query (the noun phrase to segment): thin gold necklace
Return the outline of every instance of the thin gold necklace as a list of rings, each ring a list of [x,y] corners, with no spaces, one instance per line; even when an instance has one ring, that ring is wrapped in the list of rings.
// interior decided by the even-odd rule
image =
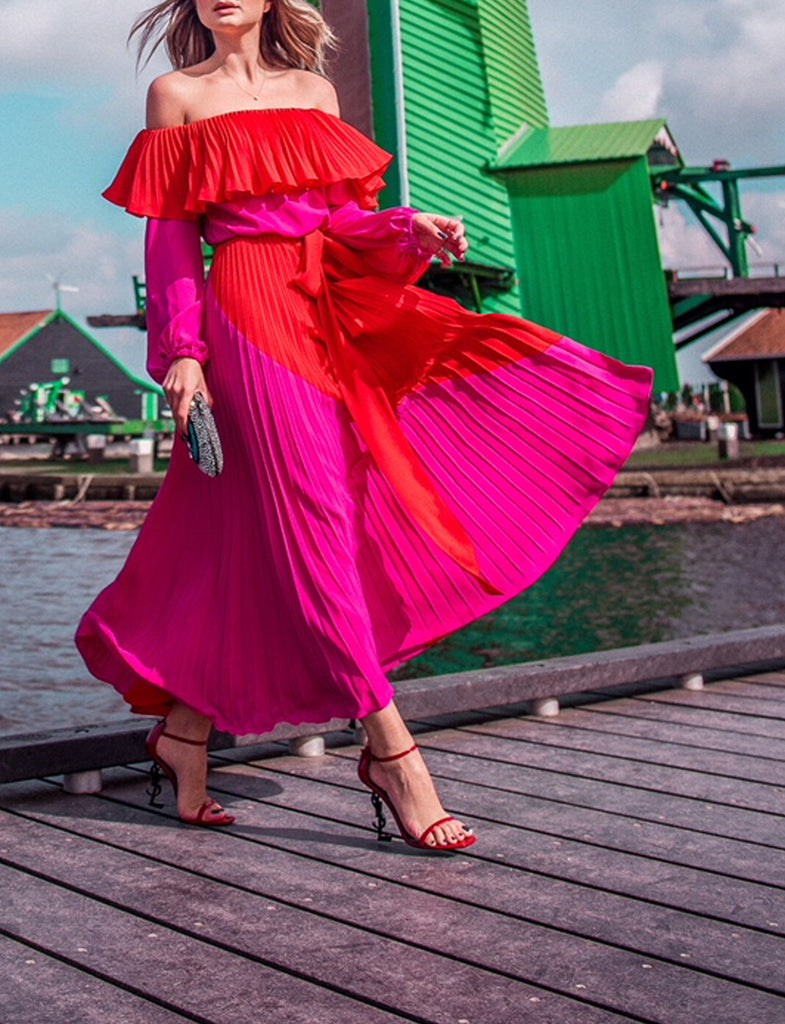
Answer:
[[[267,81],[267,73],[260,64],[256,66],[263,70],[263,77],[262,82],[257,94],[255,95],[244,87],[228,70],[222,63],[221,68],[237,87],[256,102],[258,102],[261,96]]]

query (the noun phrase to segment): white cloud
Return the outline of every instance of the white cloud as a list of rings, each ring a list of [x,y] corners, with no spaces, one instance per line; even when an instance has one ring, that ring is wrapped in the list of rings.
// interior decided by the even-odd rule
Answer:
[[[135,43],[128,47],[127,36],[134,21],[145,5],[136,0],[81,0],[77,3],[60,0],[0,0],[2,27],[0,34],[0,92],[18,94],[31,90],[37,93],[49,89],[54,96],[69,97],[63,116],[66,123],[77,124],[87,118],[98,116],[115,137],[130,135],[138,126],[143,109],[145,91],[150,80],[170,67],[159,52],[137,78],[135,67],[136,52]]]
[[[674,201],[666,208],[658,208],[656,212],[664,267],[680,269],[711,269],[715,271],[728,265],[723,255],[684,203]],[[777,264],[785,270],[785,192],[774,193],[754,192],[742,197],[742,209],[745,219],[757,226],[758,230],[748,251],[748,257],[753,271],[770,273],[773,264]]]
[[[663,92],[664,66],[660,60],[647,60],[639,63],[623,73],[601,99],[598,114],[600,121],[620,121],[653,118],[660,112]]]
[[[672,203],[666,208],[657,208],[656,212],[663,264],[666,268],[683,270],[692,269],[716,270],[728,264],[703,228],[681,203]]]
[[[767,162],[782,159],[782,111],[785,106],[785,78],[782,55],[785,50],[785,7],[780,0],[714,0],[708,7],[713,8],[709,35],[680,40],[677,50],[666,65],[664,106],[690,134],[682,144],[702,160],[723,155],[735,161]]]
[[[119,239],[116,234],[100,229],[89,223],[72,224],[66,217],[40,216],[17,210],[0,210],[0,236],[8,240],[0,253],[0,309],[7,311],[53,308],[54,296],[49,276],[80,289],[78,293],[66,293],[63,304],[68,311],[80,316],[103,312],[131,312],[133,307],[132,273],[140,271],[141,240]]]
[[[72,224],[65,217],[39,216],[16,210],[0,210],[0,236],[7,240],[0,255],[0,310],[5,312],[54,308],[55,302],[52,279],[80,290],[61,293],[62,307],[116,355],[130,371],[139,376],[145,376],[146,339],[143,333],[133,328],[93,329],[86,324],[86,316],[99,313],[134,313],[133,274],[141,271],[142,251],[141,239],[123,239],[111,232],[99,229],[90,223]]]
[[[587,0],[577,8],[573,0],[530,0],[530,9],[553,120],[558,124],[585,123],[649,109],[643,102],[636,107],[627,85],[639,84],[641,97],[651,98],[656,92],[655,66],[662,68],[660,101],[653,114],[667,117],[679,145],[693,163],[705,163],[722,156],[737,165],[782,163],[782,112],[785,107],[785,78],[782,55],[785,51],[785,4],[780,0],[664,0],[657,4],[631,3],[627,0]]]
[[[142,7],[136,0],[81,0],[77,3],[60,0],[5,0],[1,3],[2,29],[0,36],[0,85],[6,89],[14,89],[24,84],[46,82],[61,84],[94,86],[97,81],[104,88],[133,77],[134,55],[127,47],[126,39],[132,24]]]
[[[751,193],[742,197],[742,207],[745,218],[756,226],[758,230],[754,239],[762,251],[758,253],[750,252],[750,262],[768,265],[779,264],[780,273],[785,273],[785,191]]]

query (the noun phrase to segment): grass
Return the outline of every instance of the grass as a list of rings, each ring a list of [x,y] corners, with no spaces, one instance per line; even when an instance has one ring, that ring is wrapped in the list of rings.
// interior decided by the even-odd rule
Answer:
[[[57,460],[23,459],[3,460],[0,464],[0,473],[4,472],[11,473],[28,472],[32,474],[51,475],[75,474],[80,475],[88,474],[107,475],[128,475],[130,471],[128,458],[106,460],[101,463],[91,463],[79,460]],[[154,466],[154,472],[165,472],[169,464],[169,459],[155,459]]]
[[[624,467],[631,470],[645,469],[703,467],[709,465],[731,466],[735,460],[719,460],[716,442],[694,442],[667,442],[658,448],[637,451],[632,454]],[[747,460],[764,457],[785,456],[785,442],[775,441],[741,441],[740,446],[740,460]]]

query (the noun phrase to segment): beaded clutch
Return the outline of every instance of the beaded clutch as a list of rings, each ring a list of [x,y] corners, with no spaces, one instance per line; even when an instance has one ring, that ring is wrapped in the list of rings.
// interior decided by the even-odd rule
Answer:
[[[191,457],[200,469],[210,477],[219,475],[223,467],[223,454],[219,435],[212,412],[204,397],[200,392],[196,392],[190,404],[187,433],[185,437]]]

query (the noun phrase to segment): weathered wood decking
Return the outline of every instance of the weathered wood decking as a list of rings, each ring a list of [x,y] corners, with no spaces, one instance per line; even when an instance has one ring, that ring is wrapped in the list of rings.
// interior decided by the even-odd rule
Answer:
[[[5,1024],[174,1024],[181,1021],[239,1024],[367,1024],[396,1021],[483,1024],[605,1024],[629,1020],[662,1024],[782,1024],[785,1006],[785,672],[714,682],[703,691],[663,690],[574,705],[552,720],[515,715],[512,710],[457,716],[440,729],[424,722],[419,737],[447,805],[473,822],[481,841],[458,857],[419,854],[397,841],[379,845],[370,834],[370,804],[354,773],[357,748],[335,747],[320,759],[293,758],[271,744],[255,762],[240,748],[215,755],[211,789],[238,815],[238,824],[225,832],[179,826],[170,792],[163,812],[147,808],[141,765],[109,769],[100,796],[66,796],[55,781],[16,782],[0,788],[0,1020]]]

